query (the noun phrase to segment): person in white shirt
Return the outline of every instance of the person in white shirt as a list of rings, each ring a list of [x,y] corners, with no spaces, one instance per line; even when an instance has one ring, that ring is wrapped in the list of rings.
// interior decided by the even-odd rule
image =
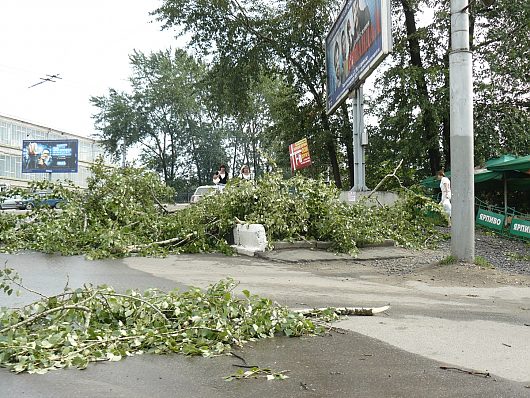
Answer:
[[[240,175],[239,177],[244,180],[251,180],[252,178],[252,177],[249,166],[245,164],[245,165],[242,166],[240,170]]]
[[[449,218],[449,227],[451,224],[451,209],[452,211],[451,202],[451,184],[449,178],[445,176],[444,170],[437,171],[437,178],[440,182],[441,198],[440,203],[443,207]]]

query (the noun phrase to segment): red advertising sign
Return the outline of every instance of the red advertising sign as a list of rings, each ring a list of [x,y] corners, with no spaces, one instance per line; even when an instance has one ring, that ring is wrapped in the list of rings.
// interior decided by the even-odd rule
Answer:
[[[308,143],[306,138],[289,145],[289,150],[291,166],[292,171],[302,169],[311,165],[311,160],[309,152]]]

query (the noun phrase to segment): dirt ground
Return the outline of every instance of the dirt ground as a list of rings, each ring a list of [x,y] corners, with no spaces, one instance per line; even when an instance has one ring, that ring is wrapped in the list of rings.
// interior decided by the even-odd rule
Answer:
[[[475,232],[475,263],[467,263],[461,262],[450,264],[444,264],[451,252],[451,240],[443,241],[436,250],[424,250],[417,252],[411,252],[412,257],[408,259],[399,259],[374,262],[370,265],[388,275],[406,277],[407,280],[417,280],[434,285],[469,286],[480,287],[493,287],[499,285],[530,286],[530,242],[514,239],[509,239],[478,228]]]
[[[477,246],[477,257],[486,259],[486,265],[479,265],[472,263],[460,262],[449,264],[443,264],[450,252],[448,241],[441,247],[435,250],[409,250],[409,257],[382,260],[306,263],[299,264],[300,268],[317,274],[326,275],[341,276],[345,279],[372,276],[380,282],[398,286],[403,285],[410,281],[421,281],[433,286],[491,287],[506,285],[530,287],[530,261],[520,260],[530,254],[530,246],[520,241],[511,241],[496,237],[481,237],[483,243]],[[491,251],[492,246],[496,248],[494,256],[486,254],[482,246]],[[510,254],[515,252],[520,254],[515,257]],[[495,241],[494,245],[490,245],[490,241]]]
[[[517,274],[512,274],[499,270],[491,268],[485,268],[474,264],[464,263],[457,263],[459,264],[445,265],[435,264],[418,270],[410,274],[407,279],[427,282],[431,285],[440,286],[444,286],[448,285],[455,286],[488,287],[494,287],[498,285],[523,286],[530,287],[530,276]]]

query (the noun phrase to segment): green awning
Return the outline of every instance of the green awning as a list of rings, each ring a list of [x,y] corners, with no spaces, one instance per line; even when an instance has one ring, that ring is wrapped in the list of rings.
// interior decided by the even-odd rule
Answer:
[[[517,156],[516,156],[508,154],[504,155],[499,156],[501,157],[489,159],[486,163],[485,165],[488,170],[490,166],[495,166],[500,165],[513,160],[517,158]]]
[[[498,182],[503,182],[505,177],[511,189],[520,190],[530,190],[530,155],[519,157],[507,154],[497,158],[493,158],[487,161],[485,169],[476,169],[474,173],[474,184],[481,184],[481,189],[495,188]],[[430,188],[439,188],[439,181],[434,175],[421,181],[421,185]],[[451,171],[445,173],[447,177],[450,177]]]
[[[503,176],[501,172],[492,171],[484,169],[477,169],[474,173],[474,183],[477,184],[485,182],[492,180],[502,180]],[[440,182],[435,176],[431,176],[421,181],[421,185],[422,185],[428,188],[439,188]],[[446,176],[449,177],[451,176],[451,171],[445,173]]]
[[[502,173],[494,171],[490,171],[485,169],[479,169],[474,171],[474,180],[475,184],[480,183],[481,183],[492,180],[502,180],[503,176]]]
[[[525,156],[516,158],[512,160],[504,162],[498,164],[488,165],[486,169],[493,171],[513,171],[526,172],[530,173],[530,154]]]

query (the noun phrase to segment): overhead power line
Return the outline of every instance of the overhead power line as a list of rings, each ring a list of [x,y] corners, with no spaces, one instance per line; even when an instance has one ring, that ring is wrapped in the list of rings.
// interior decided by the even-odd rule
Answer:
[[[28,87],[29,88],[31,88],[44,83],[47,82],[55,82],[59,79],[62,79],[59,74],[54,74],[52,75],[46,74],[46,77],[44,78],[41,77],[40,80],[42,80]]]

